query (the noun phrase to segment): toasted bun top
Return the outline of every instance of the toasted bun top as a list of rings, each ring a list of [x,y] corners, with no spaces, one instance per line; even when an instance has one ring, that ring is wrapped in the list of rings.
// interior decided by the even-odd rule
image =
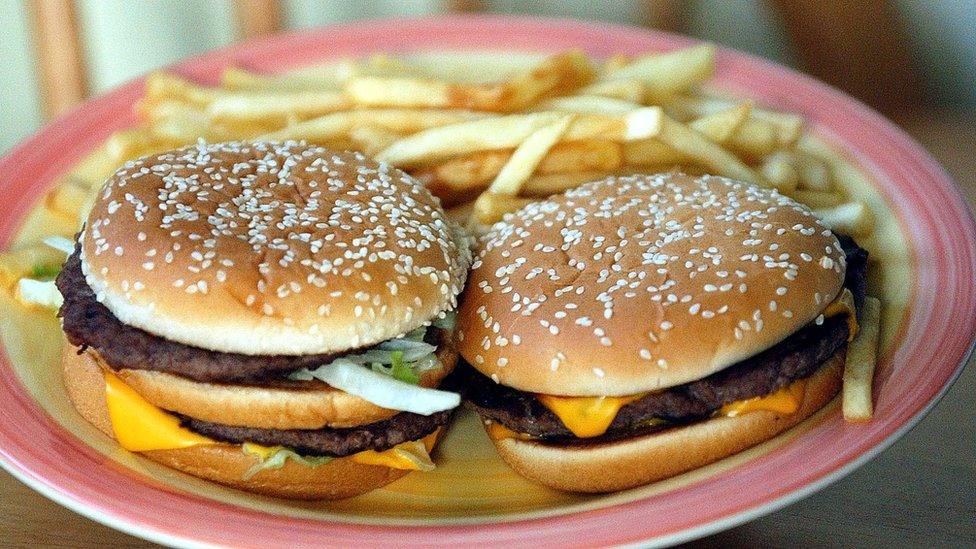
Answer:
[[[122,322],[181,343],[217,351],[259,355],[339,352],[389,339],[419,326],[453,307],[464,282],[469,261],[467,242],[458,228],[447,220],[436,198],[404,172],[352,152],[339,153],[297,142],[201,144],[128,162],[107,180],[88,218],[82,241],[82,264],[87,280],[99,298]]]
[[[814,319],[842,289],[846,259],[835,236],[803,206],[773,191],[720,177],[667,174],[607,178],[530,205],[494,225],[482,238],[457,321],[461,355],[471,364],[500,383],[525,391],[570,396],[625,395],[669,387],[699,379],[770,347]]]

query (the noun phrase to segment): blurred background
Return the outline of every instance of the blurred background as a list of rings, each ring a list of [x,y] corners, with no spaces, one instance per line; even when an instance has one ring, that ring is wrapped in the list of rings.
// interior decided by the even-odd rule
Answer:
[[[90,95],[97,94],[162,65],[240,40],[296,29],[369,18],[461,12],[513,13],[602,20],[664,29],[719,43],[793,66],[841,88],[906,125],[916,124],[920,112],[952,117],[952,111],[971,112],[976,106],[976,3],[972,0],[915,1],[911,0],[622,0],[614,2],[581,2],[570,0],[389,0],[358,2],[319,0],[0,0],[0,20],[5,31],[0,34],[0,153],[7,150],[48,120]]]

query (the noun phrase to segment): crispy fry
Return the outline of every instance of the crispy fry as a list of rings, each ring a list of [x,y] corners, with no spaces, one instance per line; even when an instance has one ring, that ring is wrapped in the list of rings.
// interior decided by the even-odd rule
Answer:
[[[524,181],[530,177],[542,160],[554,145],[562,138],[570,124],[574,119],[573,114],[563,117],[552,123],[536,130],[531,134],[517,147],[490,186],[489,192],[500,195],[517,196]]]
[[[731,108],[698,118],[689,124],[691,128],[707,136],[713,141],[723,145],[735,136],[742,125],[748,119],[752,109],[752,102],[745,102]]]
[[[646,86],[639,79],[633,78],[618,78],[611,80],[603,80],[592,83],[577,90],[577,95],[597,96],[613,98],[637,104],[642,103],[647,92]]]
[[[796,190],[790,195],[793,199],[814,209],[826,209],[841,205],[845,202],[845,197],[837,192],[812,191],[802,190]]]
[[[865,421],[871,419],[873,412],[872,393],[874,372],[876,365],[880,332],[881,304],[877,298],[866,296],[859,321],[860,330],[848,347],[843,378],[843,414],[846,421]]]
[[[792,153],[785,151],[780,151],[764,158],[761,162],[759,168],[761,174],[772,186],[782,193],[787,194],[793,193],[796,189],[799,177],[794,166],[794,159]]]
[[[540,109],[580,113],[618,115],[626,113],[641,108],[639,104],[614,98],[596,95],[576,95],[550,99],[540,104]]]
[[[645,166],[667,164],[680,164],[686,157],[669,145],[657,139],[650,139],[630,142],[623,145],[623,158],[625,164],[640,166]]]
[[[661,129],[660,140],[673,148],[691,161],[710,169],[713,173],[752,183],[764,184],[763,180],[750,168],[743,163],[736,157],[700,133],[664,115]]]
[[[761,144],[763,148],[759,153],[750,153],[757,157],[766,154],[777,148],[791,148],[803,133],[804,125],[803,118],[798,115],[784,113],[753,107],[749,119],[740,131],[744,132],[746,143],[741,145],[748,150],[748,144]],[[719,111],[726,110],[742,102],[740,100],[705,96],[682,95],[669,98],[665,104],[665,111],[681,122],[709,115]]]
[[[474,203],[472,211],[472,219],[481,225],[487,226],[497,221],[501,220],[504,214],[516,211],[529,203],[533,202],[533,199],[516,197],[505,195],[499,195],[488,191],[481,194]]]
[[[79,212],[83,209],[87,202],[91,191],[80,182],[71,178],[67,178],[60,183],[46,194],[43,203],[45,208],[57,215],[59,215],[74,221],[79,218]]]
[[[530,106],[546,95],[564,93],[586,84],[592,77],[592,70],[586,57],[581,52],[570,52],[548,58],[534,68],[516,75],[507,82],[495,84],[467,84],[412,77],[379,77],[371,76],[351,78],[344,86],[345,94],[357,104],[368,106],[448,108],[460,108],[498,112],[514,112]]]
[[[500,171],[512,154],[512,150],[503,150],[481,151],[453,159],[433,167],[421,169],[414,172],[415,177],[422,178],[435,188],[442,192],[466,193],[473,189],[484,189]],[[568,175],[573,176],[578,173],[606,173],[617,169],[622,164],[623,156],[620,144],[606,140],[591,140],[560,143],[552,147],[536,168],[535,172],[540,175],[530,178],[528,185],[536,177],[548,175]]]
[[[715,47],[709,44],[700,45],[670,52],[653,54],[637,58],[627,65],[608,71],[606,79],[636,78],[646,85],[645,101],[651,102],[660,101],[686,91],[693,86],[703,83],[712,76],[715,66]]]
[[[426,130],[400,140],[378,154],[378,159],[403,167],[430,165],[447,158],[485,150],[514,148],[540,127],[553,123],[564,115],[551,112],[542,112],[489,118]],[[564,141],[579,141],[599,138],[620,141],[644,139],[658,135],[661,125],[661,111],[655,106],[632,111],[624,115],[581,115],[575,118],[564,134]]]
[[[334,113],[302,122],[259,137],[268,140],[302,139],[317,143],[334,141],[346,137],[355,127],[366,126],[385,130],[398,134],[409,134],[426,129],[468,121],[486,118],[487,114],[461,110],[403,109],[361,109]]]
[[[813,210],[814,215],[823,221],[833,231],[856,236],[860,236],[870,233],[874,223],[873,217],[867,207],[862,202],[848,202],[837,206],[826,208],[818,208]]]
[[[826,162],[812,155],[801,152],[797,152],[795,158],[796,165],[799,175],[799,188],[806,190],[825,191],[829,191],[833,189],[832,176],[830,172],[830,168]]]
[[[284,91],[337,90],[341,88],[343,78],[337,73],[284,74],[274,75],[256,73],[242,68],[231,67],[224,70],[221,75],[221,84],[224,89],[235,91]]]
[[[587,182],[599,180],[617,172],[611,171],[578,171],[580,172],[561,173],[545,175],[538,175],[531,177],[522,184],[521,195],[528,197],[545,197],[566,191]]]

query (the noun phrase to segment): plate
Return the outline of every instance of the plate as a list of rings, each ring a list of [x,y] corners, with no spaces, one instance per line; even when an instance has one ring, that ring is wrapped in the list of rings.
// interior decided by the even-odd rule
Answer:
[[[60,337],[57,322],[47,314],[23,311],[0,302],[0,327],[4,353],[0,360],[0,465],[44,495],[92,519],[144,538],[175,545],[308,546],[368,544],[458,545],[513,544],[539,546],[562,545],[671,544],[727,528],[782,507],[841,478],[883,450],[919,421],[957,377],[972,349],[976,327],[976,228],[967,206],[943,170],[903,132],[860,103],[803,75],[742,53],[722,49],[714,85],[779,109],[802,113],[810,121],[813,137],[803,144],[830,154],[850,193],[869,204],[879,217],[875,236],[862,242],[876,258],[870,291],[885,299],[884,346],[876,382],[876,417],[867,424],[845,424],[836,401],[797,428],[751,450],[692,473],[645,487],[604,496],[575,496],[546,490],[514,475],[496,456],[472,414],[463,413],[440,448],[435,473],[414,474],[373,493],[337,503],[295,503],[244,494],[181,475],[120,449],[79,417],[67,402],[56,363]],[[571,21],[505,17],[447,18],[368,21],[285,35],[209,53],[172,68],[201,81],[215,82],[221,68],[233,64],[272,71],[377,51],[462,50],[511,50],[547,52],[579,47],[596,57],[671,49],[693,43],[686,38],[627,27]],[[142,92],[141,79],[91,101],[37,133],[0,160],[1,249],[30,237],[35,228],[24,224],[41,193],[112,132],[136,123],[131,108]]]

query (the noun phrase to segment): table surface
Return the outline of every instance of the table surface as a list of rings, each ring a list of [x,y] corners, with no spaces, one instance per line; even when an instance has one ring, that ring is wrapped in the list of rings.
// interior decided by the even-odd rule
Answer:
[[[885,452],[843,480],[791,506],[738,527],[695,542],[689,547],[763,546],[767,547],[820,546],[976,546],[976,399],[976,370],[971,363],[939,405],[914,429]],[[98,547],[110,546],[153,547],[150,543],[113,530],[74,513],[41,496],[0,469],[0,546]],[[976,112],[929,112],[907,116],[897,122],[919,140],[950,172],[973,206],[976,200]]]

